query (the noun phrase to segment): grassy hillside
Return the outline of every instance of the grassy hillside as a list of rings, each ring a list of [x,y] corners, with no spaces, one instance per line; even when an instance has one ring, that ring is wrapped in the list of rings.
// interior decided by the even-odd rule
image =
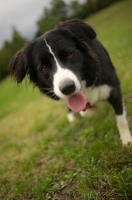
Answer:
[[[77,115],[76,123],[72,124],[68,123],[66,117],[66,108],[64,102],[55,102],[41,95],[37,89],[33,89],[32,85],[29,85],[27,81],[18,87],[9,78],[0,84],[0,106],[1,104],[0,114],[0,200],[26,200],[30,199],[35,200],[108,200],[124,200],[132,199],[132,145],[122,147],[116,125],[114,113],[112,109],[107,103],[99,104],[97,110],[98,112],[94,118],[90,119],[82,119]],[[86,21],[94,27],[98,34],[98,37],[109,51],[110,55],[120,77],[124,101],[126,106],[131,132],[132,130],[132,67],[131,61],[132,55],[132,0],[127,0],[114,5],[90,17]]]

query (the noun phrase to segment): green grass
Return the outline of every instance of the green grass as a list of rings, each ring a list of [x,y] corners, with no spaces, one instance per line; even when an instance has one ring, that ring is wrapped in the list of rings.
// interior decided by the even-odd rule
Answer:
[[[66,108],[64,102],[55,102],[41,95],[37,89],[33,89],[32,85],[25,83],[18,87],[9,79],[0,84],[0,89],[1,93],[0,98],[0,167],[0,199],[3,200],[76,200],[127,200],[132,199],[132,145],[122,147],[116,125],[114,113],[110,106],[106,103],[100,103],[97,108],[98,112],[94,118],[90,119],[83,119],[77,115],[76,123],[72,124],[68,123],[66,117]],[[120,77],[124,101],[126,106],[131,132],[132,130],[132,79],[132,67],[131,63],[132,51],[132,22],[131,13],[132,1],[131,0],[118,3],[88,18],[87,22],[91,24],[98,33],[98,37],[109,51],[110,55]]]

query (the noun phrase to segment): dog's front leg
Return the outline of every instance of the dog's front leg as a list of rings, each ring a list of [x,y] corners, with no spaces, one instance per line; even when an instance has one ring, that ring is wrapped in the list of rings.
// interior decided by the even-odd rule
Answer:
[[[88,109],[84,111],[81,111],[80,114],[82,117],[90,118],[93,117],[93,116],[96,112],[96,107],[95,106],[93,107]]]
[[[73,112],[69,109],[68,110],[67,118],[70,123],[74,122],[75,120],[75,113]]]
[[[130,142],[132,142],[132,137],[129,129],[128,122],[126,118],[126,112],[124,107],[123,112],[121,115],[116,115],[117,125],[120,135],[120,137],[122,141],[122,142],[124,145]]]
[[[114,91],[114,89],[111,93],[109,100],[110,103],[113,107],[115,111],[117,124],[117,127],[119,131],[120,137],[121,140],[123,145],[125,145],[129,143],[130,142],[132,142],[132,137],[129,129],[128,122],[126,116],[126,112],[122,102],[122,99],[120,91],[118,90]]]

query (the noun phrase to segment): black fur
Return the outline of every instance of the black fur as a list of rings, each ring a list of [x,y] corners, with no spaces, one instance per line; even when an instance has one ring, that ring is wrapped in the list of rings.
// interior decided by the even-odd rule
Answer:
[[[62,22],[56,27],[37,39],[30,43],[28,43],[18,52],[12,57],[10,64],[11,75],[14,76],[18,83],[22,82],[27,73],[31,82],[40,89],[40,91],[48,96],[53,99],[57,100],[61,99],[54,93],[53,84],[53,76],[56,71],[56,66],[52,55],[50,54],[45,42],[45,39],[52,48],[60,62],[62,67],[66,68],[66,67],[75,73],[79,80],[86,80],[86,87],[95,86],[99,86],[105,84],[112,87],[112,90],[108,100],[114,108],[117,115],[122,114],[123,110],[120,88],[120,84],[116,74],[115,70],[108,54],[104,47],[100,43],[96,38],[96,34],[94,30],[90,26],[79,20],[69,20],[71,21]],[[70,52],[71,48],[75,53],[75,58],[70,62],[65,59],[67,52]],[[48,69],[46,72],[42,72],[42,67],[46,65]]]

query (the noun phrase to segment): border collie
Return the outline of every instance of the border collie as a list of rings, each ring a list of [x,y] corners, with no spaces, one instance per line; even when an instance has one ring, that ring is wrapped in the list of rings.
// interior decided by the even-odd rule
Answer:
[[[122,101],[122,97],[120,87],[120,83],[115,71],[114,67],[107,52],[100,42],[96,38],[96,34],[92,27],[80,20],[70,20],[61,23],[54,28],[32,42],[28,43],[19,51],[13,56],[10,62],[10,67],[11,75],[16,79],[17,83],[21,83],[25,76],[28,75],[31,82],[40,89],[41,92],[46,95],[55,100],[64,99],[69,109],[68,117],[69,121],[74,121],[74,112],[79,112],[83,116],[92,113],[93,107],[98,101],[107,100],[112,106],[116,115],[117,125],[122,143],[125,144],[132,141],[132,137],[129,129],[125,110]]]

